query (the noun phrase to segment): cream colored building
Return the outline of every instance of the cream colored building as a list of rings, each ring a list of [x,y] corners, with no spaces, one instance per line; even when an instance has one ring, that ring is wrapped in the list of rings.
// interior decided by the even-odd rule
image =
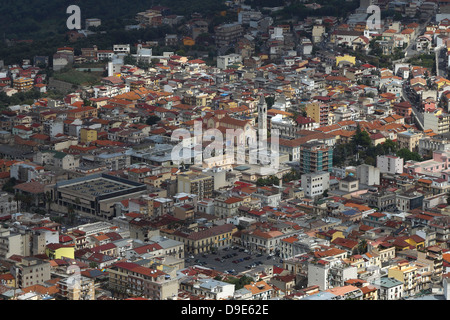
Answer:
[[[57,285],[61,295],[70,300],[95,300],[95,289],[94,280],[80,275],[73,275],[63,279],[59,281]]]
[[[416,293],[417,282],[417,278],[418,274],[417,271],[417,267],[409,262],[402,262],[398,264],[389,268],[388,271],[388,277],[393,278],[403,283],[403,288],[404,292],[408,295],[412,295]]]
[[[210,198],[212,195],[214,183],[214,178],[205,174],[189,172],[190,173],[182,173],[178,174],[178,182],[177,180],[178,193],[184,193],[193,194],[197,195],[200,199],[206,198]]]
[[[423,133],[421,132],[408,131],[410,130],[402,132],[401,132],[397,134],[397,140],[399,147],[399,149],[406,148],[412,152],[418,152],[419,144],[420,139],[423,137]]]
[[[119,298],[136,297],[142,297],[153,300],[165,300],[176,299],[178,294],[179,284],[177,278],[162,271],[140,265],[140,264],[128,262],[119,262],[108,269],[109,277],[109,286],[115,297]]]

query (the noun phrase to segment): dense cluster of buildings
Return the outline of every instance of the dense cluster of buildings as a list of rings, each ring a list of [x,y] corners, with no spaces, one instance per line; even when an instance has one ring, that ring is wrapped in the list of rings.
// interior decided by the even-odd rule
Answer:
[[[102,84],[71,90],[62,100],[38,99],[31,105],[10,106],[0,114],[0,182],[4,186],[0,210],[0,297],[4,299],[33,300],[59,299],[82,300],[143,298],[153,300],[258,300],[279,299],[302,300],[349,300],[449,299],[450,156],[448,102],[450,83],[440,72],[404,61],[395,62],[392,68],[378,67],[358,60],[351,50],[370,51],[369,43],[377,43],[385,54],[391,54],[396,47],[420,52],[448,46],[446,3],[425,2],[419,6],[394,2],[385,5],[406,16],[432,17],[433,22],[404,24],[385,19],[379,30],[369,30],[365,21],[365,1],[345,22],[333,17],[309,18],[292,25],[274,25],[272,19],[246,5],[241,8],[236,22],[221,25],[214,30],[218,47],[235,46],[235,53],[219,55],[216,66],[208,65],[204,60],[167,52],[162,56],[153,56],[151,48],[139,44],[135,58],[153,62],[147,69],[124,63],[123,56],[130,54],[130,45],[117,44],[112,50],[84,49],[82,56],[75,56],[72,48],[60,48],[53,58],[53,66],[57,69],[78,60],[111,60],[105,64],[109,75],[102,78]],[[230,247],[276,257],[239,274],[202,265],[186,265],[186,260]],[[352,154],[346,156],[353,165],[335,165],[336,146],[350,143],[359,131],[366,132],[372,146],[393,142],[400,148],[419,155],[423,161],[405,159],[389,151],[368,163]],[[31,89],[45,80],[33,75],[34,68],[28,62],[20,66],[2,66],[1,88],[8,94]],[[277,166],[266,165],[263,157],[252,163],[251,136],[223,141],[218,138],[229,130],[251,131],[260,130],[268,150],[276,146]],[[140,26],[155,26],[176,20],[165,7],[156,7],[136,15]],[[205,21],[199,18],[191,20],[192,39],[205,32]],[[244,145],[243,162],[237,163],[235,149],[226,146]],[[265,41],[267,47],[258,55],[254,51],[255,38]],[[213,144],[215,153],[198,161],[199,154]],[[180,145],[188,151],[175,161],[173,150]],[[237,288],[235,279],[250,278],[250,283]],[[189,135],[173,139],[180,128]]]

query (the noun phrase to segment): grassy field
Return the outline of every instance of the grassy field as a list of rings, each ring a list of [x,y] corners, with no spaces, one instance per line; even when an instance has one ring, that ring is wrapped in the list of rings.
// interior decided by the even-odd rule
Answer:
[[[99,84],[102,77],[102,72],[85,72],[79,71],[72,69],[66,71],[60,72],[55,72],[53,76],[56,80],[64,81],[72,84],[79,85],[95,85]]]

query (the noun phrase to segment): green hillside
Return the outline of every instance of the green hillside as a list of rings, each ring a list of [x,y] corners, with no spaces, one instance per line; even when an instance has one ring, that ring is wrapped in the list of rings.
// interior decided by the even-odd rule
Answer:
[[[66,22],[70,15],[66,13],[68,6],[73,5],[77,5],[80,7],[82,24],[86,18],[98,18],[102,19],[102,23],[109,21],[119,21],[125,24],[133,24],[136,13],[146,10],[153,6],[161,5],[171,8],[173,14],[188,15],[194,12],[199,12],[205,14],[210,14],[215,13],[225,8],[223,4],[225,0],[161,0],[157,1],[147,0],[133,0],[129,1],[117,0],[35,0],[31,1],[23,0],[2,0],[0,7],[0,36],[10,39],[43,39],[49,36],[57,34],[61,34],[67,31]]]

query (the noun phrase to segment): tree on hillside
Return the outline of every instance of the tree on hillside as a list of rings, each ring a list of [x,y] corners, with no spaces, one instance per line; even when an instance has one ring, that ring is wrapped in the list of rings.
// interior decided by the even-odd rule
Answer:
[[[355,147],[361,146],[364,150],[365,149],[371,146],[372,142],[370,138],[369,133],[366,131],[361,130],[360,126],[358,123],[355,134],[352,139],[352,141]]]
[[[406,148],[401,148],[403,149],[398,150],[396,154],[399,157],[403,158],[405,162],[406,161],[412,160],[415,161],[421,161],[423,160],[421,156],[416,152],[413,152]]]
[[[148,125],[152,125],[156,124],[161,120],[158,116],[152,115],[147,118],[146,123]]]

